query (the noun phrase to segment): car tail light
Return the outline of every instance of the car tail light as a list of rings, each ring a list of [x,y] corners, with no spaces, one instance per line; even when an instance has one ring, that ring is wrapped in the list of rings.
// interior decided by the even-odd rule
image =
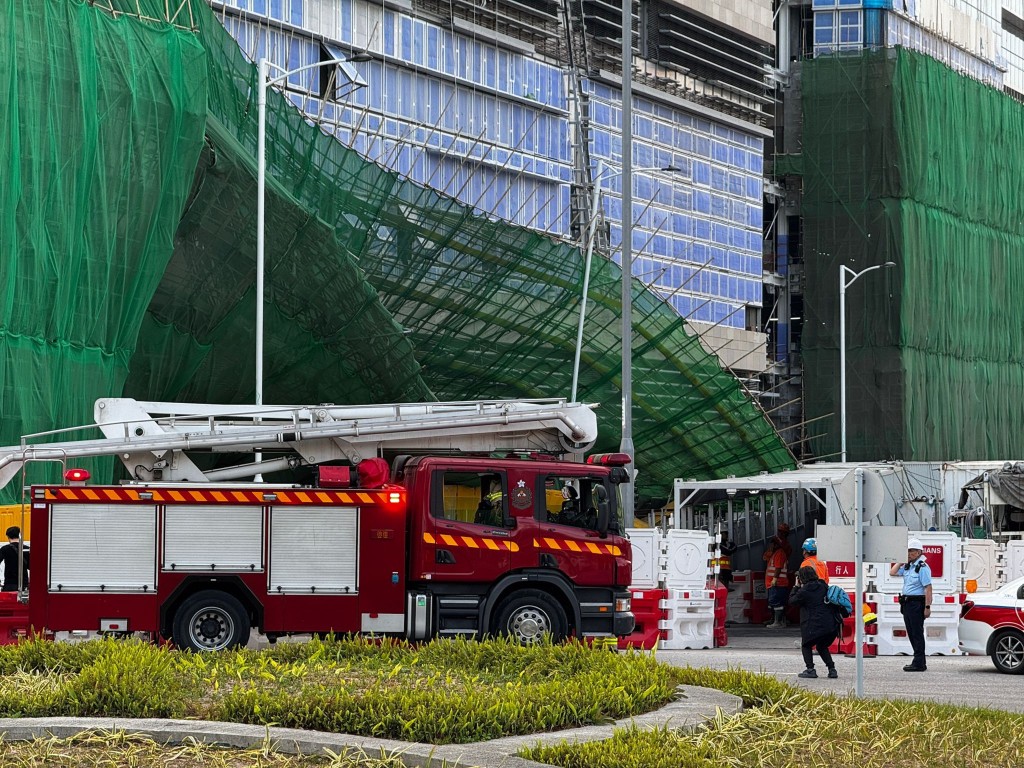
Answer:
[[[969,600],[964,602],[961,609],[960,616],[962,618],[974,607],[975,603]]]

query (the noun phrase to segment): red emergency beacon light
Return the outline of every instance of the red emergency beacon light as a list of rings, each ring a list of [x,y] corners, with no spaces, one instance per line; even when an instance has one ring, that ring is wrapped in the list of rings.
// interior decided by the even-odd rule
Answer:
[[[594,454],[587,457],[587,464],[606,466],[624,466],[630,463],[631,459],[629,455],[625,453],[608,453],[604,454]]]
[[[80,468],[73,468],[65,471],[64,478],[67,483],[74,486],[84,485],[90,478],[90,474],[88,470]]]

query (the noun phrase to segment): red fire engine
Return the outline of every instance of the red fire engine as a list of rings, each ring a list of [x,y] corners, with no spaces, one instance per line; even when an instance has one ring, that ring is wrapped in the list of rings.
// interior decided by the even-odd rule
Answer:
[[[635,623],[630,609],[631,551],[618,517],[617,485],[629,481],[625,455],[611,454],[578,461],[597,435],[592,407],[558,400],[499,401],[372,406],[264,406],[254,408],[105,399],[96,402],[95,418],[104,438],[57,443],[38,442],[0,450],[0,484],[10,481],[31,462],[116,454],[133,478],[119,485],[90,485],[84,470],[68,469],[65,484],[30,487],[32,542],[28,599],[30,624],[38,632],[144,633],[199,651],[245,644],[254,628],[271,639],[294,633],[366,633],[424,639],[440,636],[504,634],[528,643],[542,636],[594,638],[627,635]],[[310,473],[303,482],[264,483],[261,474],[287,470]],[[224,467],[230,454],[242,454],[244,461]]]

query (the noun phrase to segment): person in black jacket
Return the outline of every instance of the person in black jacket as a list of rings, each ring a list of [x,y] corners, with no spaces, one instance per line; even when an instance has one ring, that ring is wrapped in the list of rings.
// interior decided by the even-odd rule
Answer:
[[[797,676],[803,678],[817,678],[812,650],[816,649],[828,670],[828,678],[837,678],[838,674],[828,646],[837,638],[839,626],[838,614],[833,606],[825,602],[826,584],[819,579],[814,566],[804,566],[799,569],[797,576],[797,587],[790,596],[789,603],[801,608],[801,650],[807,668]]]
[[[4,581],[2,591],[17,591],[19,587],[18,568],[20,536],[20,528],[13,526],[5,531],[10,543],[0,547],[0,564],[2,564]],[[28,588],[29,564],[29,552],[22,547],[23,573],[22,587]]]

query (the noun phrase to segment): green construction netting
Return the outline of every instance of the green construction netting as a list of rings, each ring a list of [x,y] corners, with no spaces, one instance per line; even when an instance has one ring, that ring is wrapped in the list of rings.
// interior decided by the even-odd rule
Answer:
[[[265,401],[358,403],[406,400],[565,396],[569,391],[582,272],[579,249],[488,217],[367,161],[320,131],[272,91],[268,106],[267,283]],[[191,31],[133,17],[138,8],[157,19],[165,13],[165,0],[120,0],[126,14],[113,23],[100,8],[59,0],[46,0],[33,15],[8,2],[6,13],[20,23],[19,42],[37,54],[32,74],[5,44],[2,59],[22,80],[60,65],[69,78],[107,78],[103,68],[75,71],[62,48],[83,27],[105,29],[121,58],[109,68],[123,71],[139,36],[146,51],[161,46],[193,50],[202,71],[191,70],[180,84],[160,66],[147,73],[160,83],[168,110],[179,106],[177,88],[207,96],[206,115],[180,112],[150,120],[145,114],[119,116],[122,126],[156,134],[185,120],[189,145],[175,156],[175,197],[155,183],[155,172],[141,173],[131,191],[109,190],[123,210],[160,204],[176,227],[171,254],[165,246],[159,262],[133,263],[147,274],[130,286],[133,313],[107,307],[107,294],[97,299],[124,330],[126,347],[118,374],[83,392],[54,382],[47,391],[69,411],[39,416],[41,425],[88,421],[92,398],[120,391],[138,398],[207,402],[252,402],[254,350],[256,71],[202,0],[186,7]],[[664,302],[634,280],[634,426],[640,494],[665,495],[673,477],[712,477],[791,467],[792,458],[766,418]],[[595,260],[580,380],[580,399],[599,403],[600,449],[615,450],[620,437],[620,272],[610,260]],[[96,270],[105,270],[106,244],[118,234],[111,222],[101,222],[88,254]],[[47,163],[78,166],[85,140],[46,149]],[[0,239],[14,254],[23,250],[17,229],[3,228]],[[4,387],[21,390],[36,373],[13,371]],[[31,365],[32,370],[63,361],[59,348]],[[44,117],[54,113],[42,100],[30,102]],[[20,135],[23,123],[11,120],[5,133]],[[25,323],[39,335],[36,308]],[[3,438],[17,438],[4,419]],[[104,337],[99,348],[109,352],[114,342]]]
[[[122,391],[146,309],[172,254],[174,237],[203,141],[207,98],[207,64],[203,47],[195,36],[178,33],[168,25],[132,23],[76,2],[6,0],[0,4],[0,149],[5,165],[0,191],[0,444],[14,444],[21,435],[90,421],[92,400]]]
[[[867,273],[846,289],[848,450],[850,460],[897,458],[909,460],[990,459],[1020,455],[1024,413],[1024,343],[1020,306],[1024,288],[1024,222],[1019,211],[1024,195],[1024,107],[997,90],[960,75],[931,58],[901,48],[806,62],[803,71],[803,232],[807,279],[803,344],[807,417],[831,416],[811,425],[820,437],[814,451],[819,455],[835,453],[839,448],[838,301],[840,263],[856,271],[892,260],[898,267]]]

